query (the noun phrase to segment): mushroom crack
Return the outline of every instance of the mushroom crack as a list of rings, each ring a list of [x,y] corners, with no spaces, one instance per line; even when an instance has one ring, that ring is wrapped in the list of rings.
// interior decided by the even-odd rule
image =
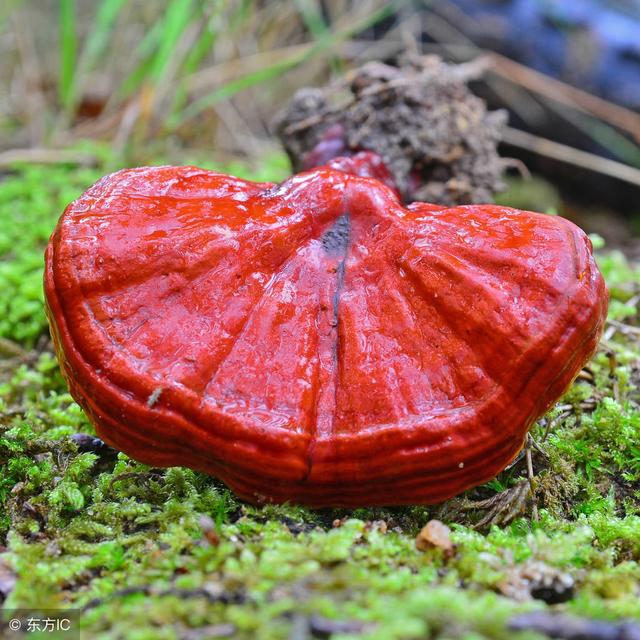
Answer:
[[[340,343],[339,320],[340,298],[344,287],[345,273],[345,265],[349,250],[351,230],[351,224],[350,215],[347,213],[337,219],[333,226],[323,236],[322,243],[327,253],[336,255],[339,260],[336,269],[336,285],[333,300],[333,315],[332,324],[335,334],[333,356],[335,366],[334,389],[334,399],[336,410],[338,405],[338,387],[340,360],[339,356],[340,350]],[[333,418],[335,419],[335,409]]]

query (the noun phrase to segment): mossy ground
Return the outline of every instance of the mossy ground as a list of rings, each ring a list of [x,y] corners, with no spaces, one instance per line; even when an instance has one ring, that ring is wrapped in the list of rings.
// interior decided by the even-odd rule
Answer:
[[[540,638],[534,632],[510,632],[507,622],[520,611],[546,609],[605,619],[640,618],[640,331],[637,311],[640,275],[619,253],[599,250],[598,258],[612,294],[610,320],[600,350],[567,395],[533,430],[533,494],[517,490],[528,477],[523,459],[488,484],[439,507],[343,511],[313,511],[293,506],[257,508],[242,504],[216,480],[183,468],[151,469],[120,455],[116,458],[79,450],[71,437],[76,432],[91,433],[91,427],[66,390],[50,347],[42,304],[42,249],[63,207],[111,167],[108,159],[99,169],[20,167],[0,177],[0,578],[0,599],[6,607],[81,608],[84,635],[93,638],[328,638]],[[450,558],[438,548],[425,552],[415,550],[415,535],[434,516],[449,523],[456,549]],[[551,605],[531,597],[531,576],[541,570],[574,583],[561,604]],[[516,519],[505,525],[479,526],[490,508],[474,504],[508,490],[522,498],[515,504]],[[278,157],[264,168],[226,167],[230,171],[265,179],[283,176],[284,162]]]

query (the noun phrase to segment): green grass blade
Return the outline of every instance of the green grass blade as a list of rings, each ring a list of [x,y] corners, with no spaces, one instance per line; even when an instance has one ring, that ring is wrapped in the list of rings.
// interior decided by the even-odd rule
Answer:
[[[166,12],[160,40],[160,44],[154,58],[153,64],[150,70],[150,76],[156,85],[162,79],[177,44],[183,32],[194,16],[192,0],[174,0],[169,5]]]
[[[211,50],[218,35],[215,29],[214,24],[218,17],[223,4],[222,2],[216,2],[216,13],[206,23],[201,34],[186,59],[183,67],[183,71],[188,72],[194,72],[204,58]]]
[[[125,98],[138,89],[147,75],[153,63],[153,54],[160,39],[163,27],[162,21],[158,20],[151,27],[140,42],[133,54],[134,59],[141,60],[134,69],[125,79],[121,84],[117,92],[119,98]]]
[[[201,63],[214,46],[218,36],[219,19],[225,6],[224,0],[216,0],[213,4],[212,11],[208,18],[205,15],[205,24],[201,34],[184,62],[181,72],[181,78],[186,78],[198,68]],[[187,100],[188,94],[184,86],[184,82],[181,82],[174,95],[170,112],[170,114],[174,114],[182,109]]]
[[[218,89],[204,96],[187,107],[177,116],[169,119],[168,124],[169,128],[176,127],[197,116],[204,110],[224,99],[231,97],[241,91],[269,80],[276,77],[301,63],[308,58],[309,53],[305,52],[290,57],[280,62],[244,75],[239,78],[224,85]]]
[[[99,6],[94,25],[86,40],[78,59],[72,90],[68,98],[65,109],[68,117],[74,111],[78,100],[83,91],[83,84],[89,74],[97,65],[100,59],[106,52],[113,29],[120,11],[127,0],[103,0]]]
[[[73,102],[75,90],[75,77],[77,46],[76,21],[76,9],[74,0],[60,0],[59,23],[60,59],[59,78],[59,100],[67,110]]]
[[[329,32],[329,28],[323,17],[319,7],[313,0],[293,0],[296,6],[306,27],[314,38],[319,38],[323,37]]]
[[[79,68],[83,74],[93,70],[101,57],[105,54],[114,25],[120,12],[128,0],[103,0],[100,5],[97,13],[94,27],[89,35],[81,53],[79,63]]]
[[[331,36],[331,31],[327,23],[324,18],[320,7],[316,0],[294,0],[294,3],[298,9],[304,23],[312,37],[318,41]],[[340,58],[336,56],[332,56],[330,61],[333,72],[337,74],[342,73],[342,66]]]
[[[147,81],[151,81],[154,85],[161,81],[180,37],[194,16],[192,0],[173,0],[168,6],[163,17],[154,23],[138,46],[134,55],[141,61],[123,82],[118,91],[118,96],[123,99],[136,91]]]

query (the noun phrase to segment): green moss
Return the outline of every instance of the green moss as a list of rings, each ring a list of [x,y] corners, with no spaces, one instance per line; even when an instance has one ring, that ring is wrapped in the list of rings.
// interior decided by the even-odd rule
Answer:
[[[94,170],[23,167],[0,180],[0,336],[10,341],[0,344],[0,544],[9,548],[0,557],[16,571],[17,583],[4,606],[83,607],[82,626],[92,638],[181,638],[191,628],[233,631],[240,638],[310,637],[316,619],[339,621],[334,638],[493,638],[539,638],[533,633],[515,634],[507,629],[509,617],[524,610],[547,608],[603,618],[640,618],[640,419],[638,390],[640,351],[637,332],[611,332],[590,364],[591,379],[578,381],[532,432],[539,449],[532,453],[536,475],[534,499],[523,505],[522,517],[505,527],[472,528],[485,513],[471,503],[516,486],[527,477],[521,460],[490,483],[440,507],[313,511],[293,505],[257,507],[243,505],[218,481],[186,469],[153,469],[120,455],[115,459],[77,450],[70,437],[77,432],[91,433],[91,426],[67,392],[47,342],[41,294],[42,250],[61,208],[108,168]],[[564,604],[551,606],[535,600],[520,601],[504,586],[536,562],[573,577],[576,593]],[[617,252],[597,255],[612,293],[611,318],[638,327],[638,315],[632,299],[640,289],[640,274]],[[451,558],[439,551],[417,552],[414,535],[434,515],[450,521],[455,551]],[[233,173],[250,173],[262,180],[278,178],[285,172],[281,156],[260,169],[234,166]],[[532,518],[533,500],[540,512],[538,521]]]

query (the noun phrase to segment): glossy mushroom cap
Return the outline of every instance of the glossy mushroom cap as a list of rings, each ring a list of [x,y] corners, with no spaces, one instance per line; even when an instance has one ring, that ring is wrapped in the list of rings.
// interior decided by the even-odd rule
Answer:
[[[300,174],[279,185],[253,183],[189,166],[129,169],[105,177],[65,210],[47,248],[45,283],[47,307],[58,356],[71,391],[105,441],[138,460],[156,466],[183,465],[216,475],[247,501],[292,501],[318,506],[436,503],[496,476],[520,450],[529,427],[560,396],[595,349],[606,316],[607,294],[585,233],[562,218],[489,205],[447,208],[420,203],[403,208],[393,191],[377,180],[326,167]]]

